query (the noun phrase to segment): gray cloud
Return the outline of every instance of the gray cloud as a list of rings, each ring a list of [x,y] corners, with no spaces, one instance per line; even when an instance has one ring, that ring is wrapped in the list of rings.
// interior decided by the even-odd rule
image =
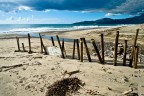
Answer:
[[[122,13],[131,14],[136,14],[140,13],[144,11],[144,5],[143,7],[144,1],[144,0],[0,0],[0,10],[3,11],[7,12],[16,10],[20,10],[18,8],[21,6],[26,6],[30,8],[32,10],[41,11],[50,9],[61,10],[78,11],[100,11],[112,13],[117,14],[119,13],[124,14]]]
[[[121,6],[117,6],[116,9],[113,9],[112,12],[117,13],[124,13],[133,14],[137,14],[143,12],[144,8],[144,0],[127,0],[127,1],[121,4]]]

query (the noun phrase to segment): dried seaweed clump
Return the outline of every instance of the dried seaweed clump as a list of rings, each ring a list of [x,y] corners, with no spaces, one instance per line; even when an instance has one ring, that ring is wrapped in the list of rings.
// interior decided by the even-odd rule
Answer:
[[[82,84],[83,86],[82,81],[75,77],[76,78],[66,78],[59,81],[57,81],[53,84],[48,87],[48,91],[46,92],[46,96],[67,96],[69,94],[77,92],[80,88],[80,87]]]

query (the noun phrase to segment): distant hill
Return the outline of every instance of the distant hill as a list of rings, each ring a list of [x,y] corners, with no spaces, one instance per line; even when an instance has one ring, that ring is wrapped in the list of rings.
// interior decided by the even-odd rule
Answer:
[[[144,14],[139,15],[141,16],[137,16],[129,18],[121,19],[117,19],[105,18],[94,21],[87,21],[72,23],[75,24],[140,24],[144,23]]]

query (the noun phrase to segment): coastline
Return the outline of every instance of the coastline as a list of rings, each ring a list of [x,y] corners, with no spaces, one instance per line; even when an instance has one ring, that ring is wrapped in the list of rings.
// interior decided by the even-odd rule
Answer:
[[[92,94],[86,91],[89,90],[93,90],[97,95],[104,96],[123,96],[122,94],[127,91],[131,88],[133,88],[133,92],[139,95],[144,93],[140,92],[140,90],[144,90],[143,85],[144,87],[143,79],[144,81],[144,67],[143,63],[138,63],[138,69],[134,69],[127,66],[122,66],[122,60],[118,59],[120,63],[118,66],[113,66],[113,58],[106,57],[106,64],[104,65],[99,63],[97,56],[92,55],[93,62],[88,62],[87,57],[84,52],[84,62],[77,61],[77,54],[75,59],[71,59],[73,48],[73,43],[69,42],[65,42],[65,46],[68,57],[64,59],[54,56],[45,55],[40,53],[40,42],[39,38],[31,38],[32,50],[37,53],[29,54],[26,52],[14,52],[17,48],[16,40],[15,37],[19,35],[10,35],[4,36],[0,36],[0,50],[0,88],[0,92],[1,96],[44,96],[48,89],[46,88],[58,80],[69,77],[68,74],[64,74],[65,71],[69,71],[69,72],[77,70],[81,71],[79,73],[73,74],[70,77],[77,77],[81,79],[85,84],[84,88],[87,89],[87,90],[82,89],[80,89],[79,93],[73,94],[71,96],[92,96]],[[138,25],[134,25],[132,26],[127,26],[121,27],[104,30],[105,29],[98,29],[78,30],[74,31],[56,32],[41,32],[42,35],[47,35],[52,36],[59,35],[59,37],[64,38],[78,39],[83,37],[87,40],[95,39],[98,42],[100,42],[100,34],[104,33],[104,42],[114,42],[116,30],[120,32],[120,42],[124,43],[124,40],[128,40],[128,44],[131,45],[133,44],[134,37],[136,33],[136,29],[139,28],[141,29],[139,33],[138,40],[138,44],[144,47],[144,26]],[[26,50],[28,50],[28,41],[27,37],[20,38],[20,44],[24,42]],[[52,45],[51,40],[43,39],[44,44],[48,47]],[[22,63],[22,66],[14,68],[2,68],[2,66],[11,66],[18,65]],[[88,47],[91,48],[91,44],[88,44]],[[56,45],[59,44],[55,41]]]

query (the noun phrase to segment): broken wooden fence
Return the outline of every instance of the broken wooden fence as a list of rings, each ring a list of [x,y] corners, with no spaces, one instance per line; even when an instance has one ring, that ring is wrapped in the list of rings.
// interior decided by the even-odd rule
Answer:
[[[89,50],[87,43],[85,38],[80,38],[80,41],[79,40],[79,39],[73,39],[73,46],[72,59],[75,59],[75,50],[77,47],[77,57],[78,57],[77,59],[81,61],[82,62],[83,62],[84,50],[84,46],[85,48],[86,54],[88,58],[88,61],[91,62],[92,62],[91,56]],[[132,67],[137,68],[138,56],[139,52],[139,48],[136,43],[137,43],[138,34],[139,32],[139,28],[136,33],[135,40],[134,38],[134,43],[132,48],[130,62],[129,61],[129,66]],[[101,48],[101,55],[94,39],[91,39],[91,42],[95,51],[97,54],[98,59],[101,64],[105,63],[104,46],[104,38],[102,33],[100,36],[101,38],[100,44],[101,44],[100,50]],[[117,64],[118,47],[119,39],[119,31],[117,31],[116,34],[114,48],[114,61],[113,65],[116,66]],[[66,58],[65,51],[65,40],[63,37],[62,41],[62,45],[61,43],[58,35],[56,35],[56,38],[58,42],[59,47],[61,51],[61,54],[62,58]],[[41,53],[45,53],[45,55],[48,55],[46,47],[43,42],[43,40],[41,34],[39,34],[41,50]],[[123,66],[126,66],[126,62],[127,58],[126,60],[127,50],[127,40],[124,40],[124,45],[123,62]],[[32,49],[31,48],[31,37],[29,33],[28,35],[28,44],[29,48],[28,52],[29,54],[33,53]],[[16,52],[21,52],[19,41],[19,39],[17,36],[16,38],[18,51],[17,49]],[[55,44],[53,36],[50,37],[53,47],[54,45],[55,47]],[[23,52],[27,52],[25,48],[24,43],[22,43]],[[80,43],[80,46],[79,44]]]

